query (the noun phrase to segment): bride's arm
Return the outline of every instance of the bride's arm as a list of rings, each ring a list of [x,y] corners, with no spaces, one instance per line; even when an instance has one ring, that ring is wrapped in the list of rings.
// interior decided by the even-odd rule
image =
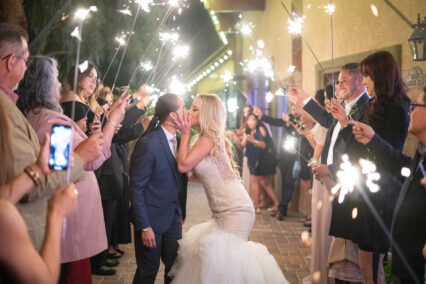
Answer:
[[[181,137],[180,146],[178,154],[178,168],[179,172],[187,172],[193,168],[204,158],[210,153],[214,145],[213,139],[205,136],[201,136],[196,143],[189,152],[189,145],[191,124],[190,113],[185,109],[184,112],[176,116],[175,122],[177,126],[181,133]]]

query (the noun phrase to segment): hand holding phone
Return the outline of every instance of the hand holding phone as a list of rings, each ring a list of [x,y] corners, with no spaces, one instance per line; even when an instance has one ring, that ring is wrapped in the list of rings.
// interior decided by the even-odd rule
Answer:
[[[50,138],[50,151],[48,163],[50,169],[55,170],[66,170],[70,165],[70,160],[72,137],[72,129],[70,126],[60,125],[52,125],[52,130]]]

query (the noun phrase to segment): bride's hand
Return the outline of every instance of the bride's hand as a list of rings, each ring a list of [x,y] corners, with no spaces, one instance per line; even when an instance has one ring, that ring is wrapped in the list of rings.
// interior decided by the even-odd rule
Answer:
[[[183,111],[178,113],[174,113],[176,114],[172,117],[177,129],[182,133],[180,134],[190,134],[191,124],[191,118],[189,110],[183,109]]]

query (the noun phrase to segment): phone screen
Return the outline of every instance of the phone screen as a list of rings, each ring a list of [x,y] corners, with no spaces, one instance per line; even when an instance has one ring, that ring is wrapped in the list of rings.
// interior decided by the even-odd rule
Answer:
[[[49,168],[53,170],[65,170],[68,168],[71,148],[72,134],[72,129],[70,126],[58,125],[53,125],[50,140]]]

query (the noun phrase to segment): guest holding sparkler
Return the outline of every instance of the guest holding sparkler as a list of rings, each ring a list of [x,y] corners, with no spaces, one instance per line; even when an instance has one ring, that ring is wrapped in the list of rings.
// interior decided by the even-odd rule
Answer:
[[[251,176],[251,194],[255,210],[258,215],[260,213],[259,200],[259,191],[261,186],[264,189],[269,197],[273,200],[274,204],[271,210],[273,212],[277,212],[279,203],[275,193],[269,181],[269,176],[275,174],[276,163],[274,160],[276,156],[275,148],[273,146],[273,142],[266,129],[255,114],[249,113],[247,117],[247,121],[246,136],[243,138],[242,145],[246,147],[246,154]]]
[[[88,138],[81,128],[68,117],[63,114],[59,101],[60,84],[57,80],[58,73],[55,59],[47,57],[35,57],[31,61],[23,78],[18,87],[19,99],[17,104],[37,133],[39,140],[49,131],[54,124],[71,126],[73,130],[73,148],[86,140],[92,140],[96,142],[93,151],[101,149],[101,154],[96,160],[84,162],[85,176],[83,181],[76,183],[76,187],[80,194],[78,199],[79,205],[78,210],[68,217],[67,228],[61,243],[61,263],[68,263],[66,277],[68,281],[72,280],[76,283],[88,283],[91,278],[90,263],[88,258],[105,249],[107,245],[103,215],[98,184],[94,172],[110,155],[110,145],[117,125],[124,118],[124,103],[118,101],[109,116],[106,124],[101,134],[100,130]],[[87,106],[76,100],[76,108],[74,119],[79,120],[87,114]],[[65,112],[72,116],[71,105],[67,104]]]
[[[411,104],[411,119],[408,131],[419,139],[419,144],[413,159],[403,154],[401,150],[393,146],[383,138],[372,127],[360,122],[350,122],[354,125],[353,132],[358,142],[366,145],[368,149],[372,152],[376,161],[382,165],[394,175],[398,176],[402,175],[406,178],[398,197],[393,215],[392,224],[392,240],[391,244],[392,252],[392,270],[394,277],[394,283],[425,283],[425,259],[422,254],[422,249],[426,243],[426,228],[423,223],[426,219],[426,210],[425,206],[426,200],[425,182],[426,154],[426,88],[424,88],[423,92],[418,96],[416,104]]]

